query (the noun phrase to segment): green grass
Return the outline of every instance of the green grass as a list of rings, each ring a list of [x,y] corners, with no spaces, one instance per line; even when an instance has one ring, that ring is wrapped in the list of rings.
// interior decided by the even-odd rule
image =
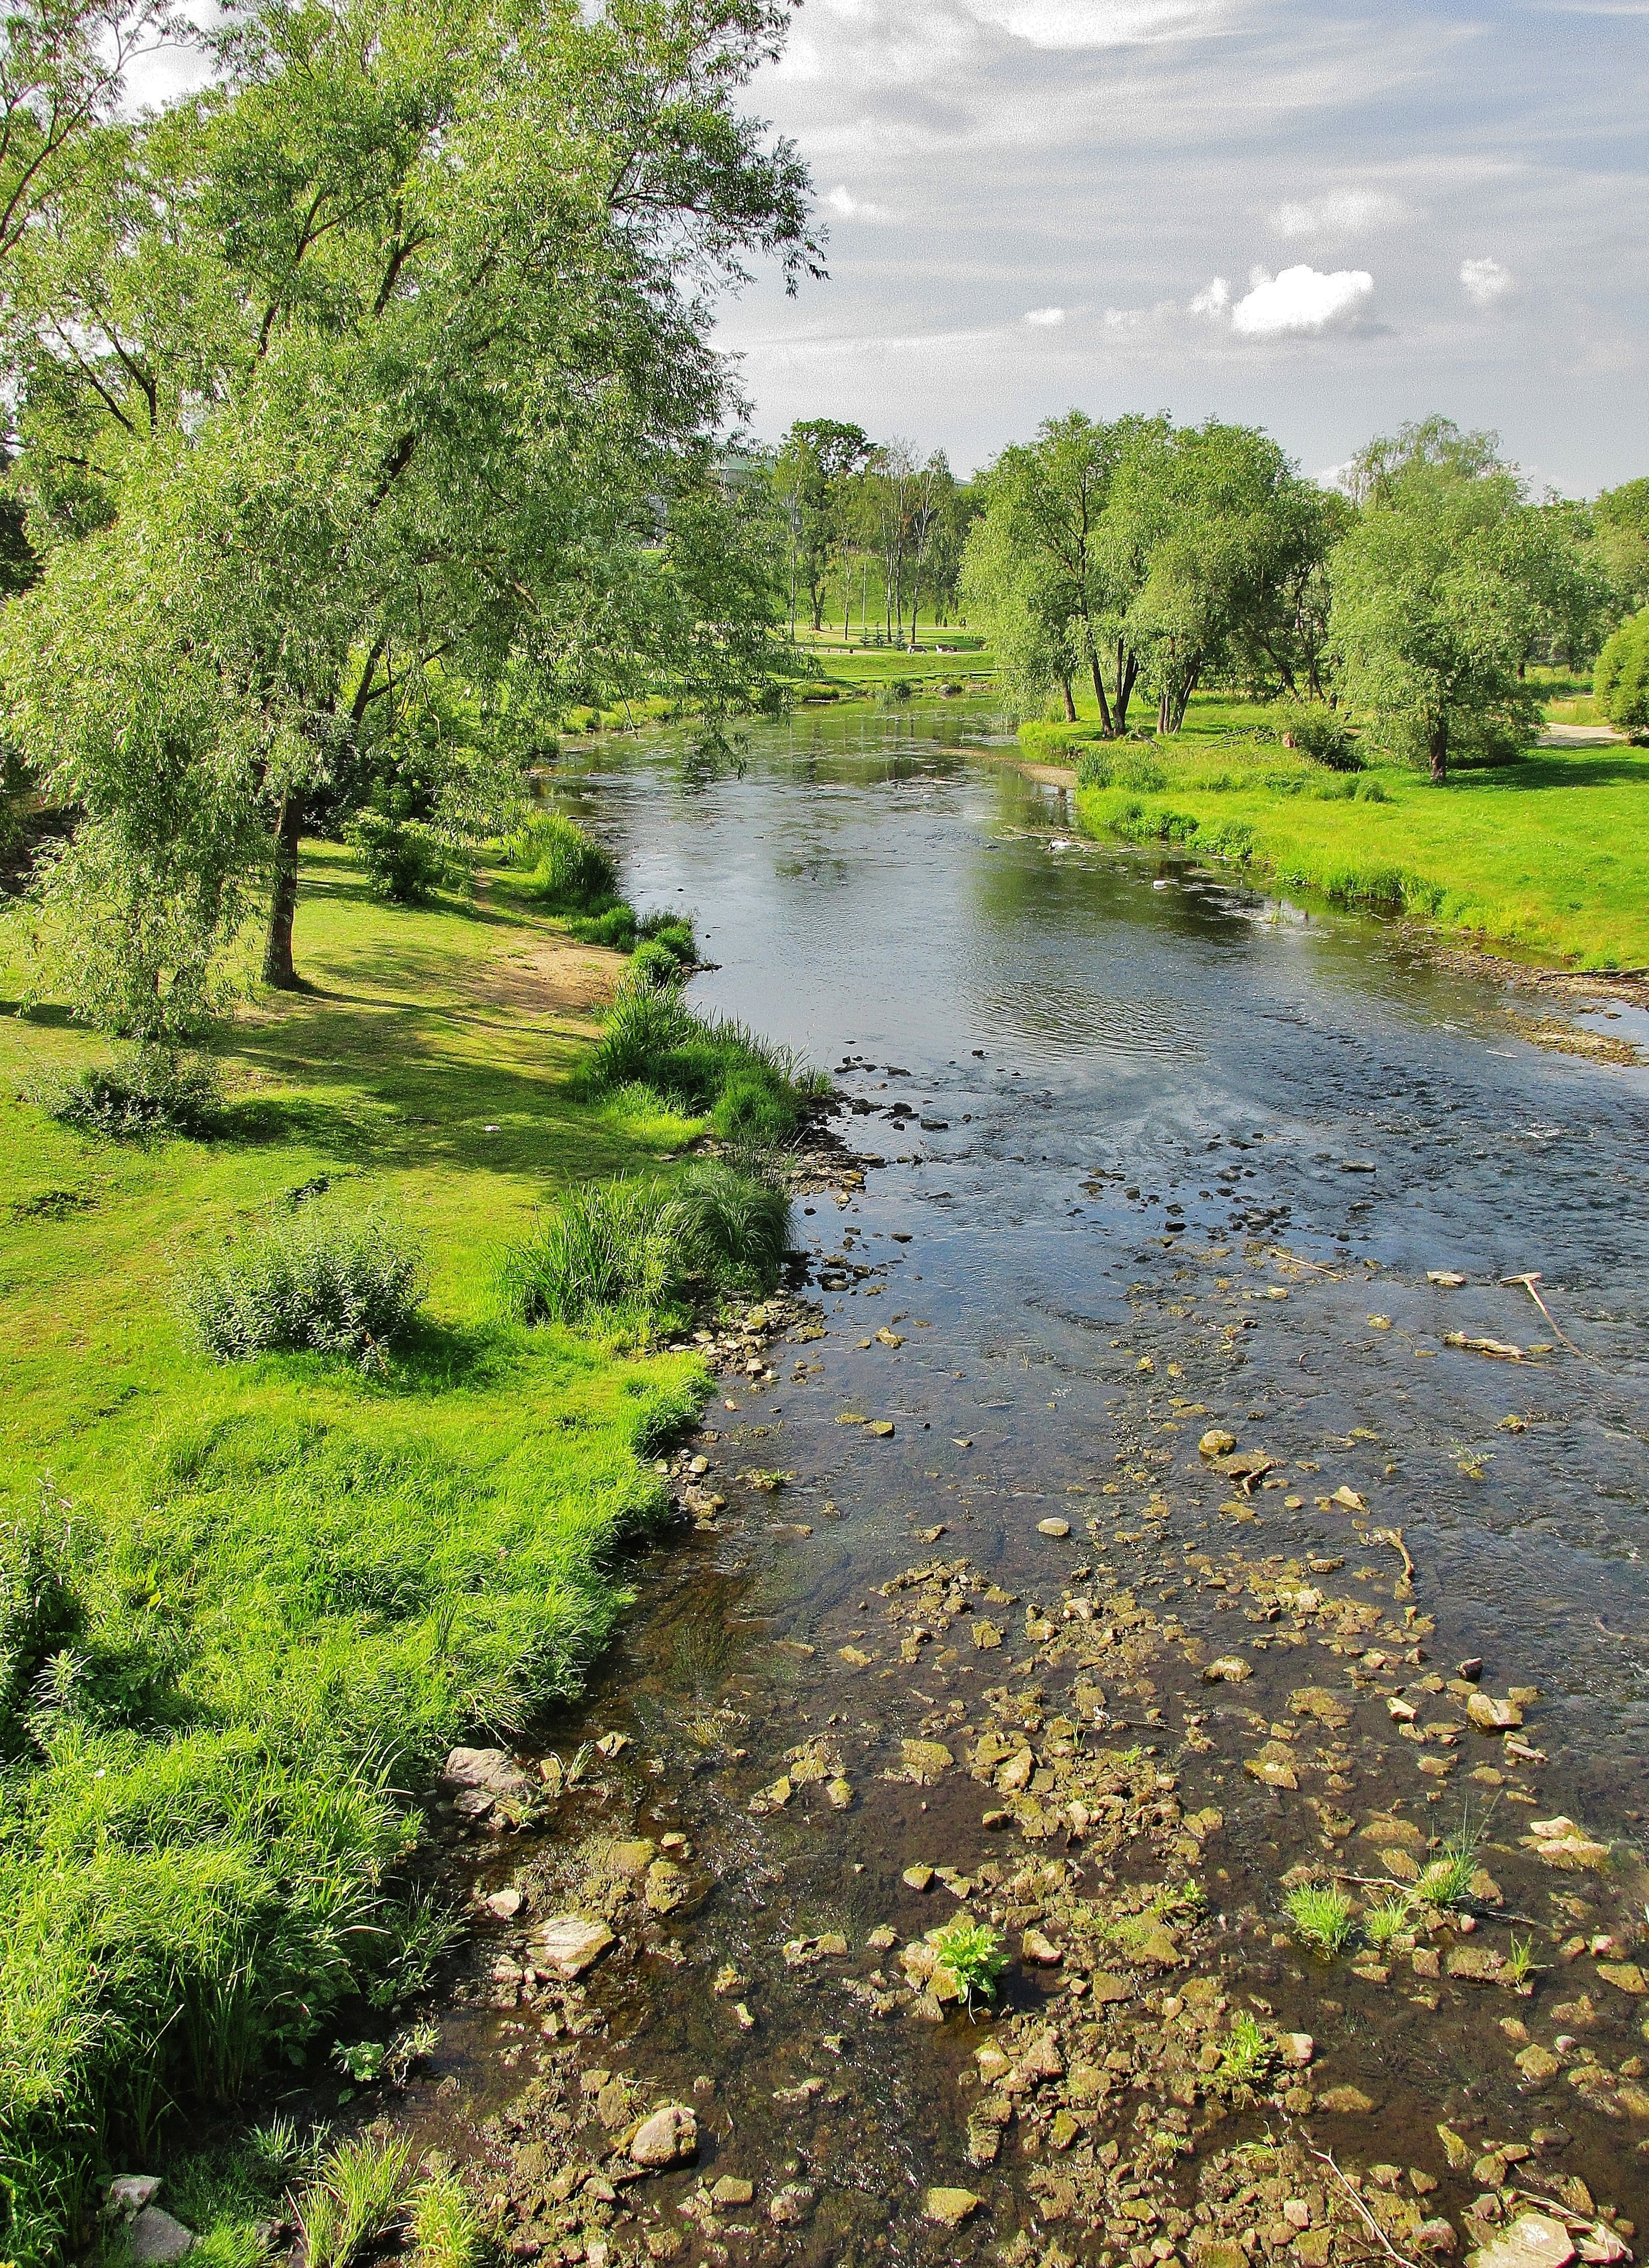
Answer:
[[[1274,730],[1263,706],[1198,696],[1178,737],[1129,746],[1135,758],[1159,770],[1162,785],[1081,787],[1076,810],[1086,832],[1176,844],[1199,857],[1230,858],[1279,887],[1314,894],[1334,903],[1401,910],[1531,958],[1601,969],[1649,966],[1649,752],[1623,746],[1539,749],[1511,766],[1459,771],[1439,790],[1414,770],[1380,766],[1356,775],[1332,774],[1263,735]],[[1091,722],[1073,727],[1030,723],[1020,730],[1027,754],[1073,764],[1098,736]]]
[[[1288,1893],[1284,1901],[1285,1910],[1301,1941],[1328,1957],[1338,1953],[1350,1939],[1352,1923],[1352,1902],[1337,1887],[1301,1884]]]
[[[8,1350],[0,1488],[0,2254],[31,2263],[85,2241],[98,2165],[163,2148],[173,2107],[233,2103],[272,2056],[320,2059],[426,1982],[445,1921],[397,1889],[397,1868],[417,1830],[405,1800],[453,1740],[510,1731],[578,1683],[628,1601],[619,1547],[654,1526],[666,1505],[650,1456],[701,1404],[706,1379],[691,1356],[623,1360],[563,1327],[523,1328],[498,1313],[496,1257],[556,1194],[589,1178],[652,1172],[697,1126],[650,1096],[593,1096],[578,1077],[597,1031],[570,977],[610,987],[612,965],[534,914],[447,901],[417,912],[374,905],[349,853],[320,847],[306,854],[297,946],[307,990],[251,1010],[216,1049],[226,1110],[213,1138],[115,1144],[54,1121],[26,1093],[107,1056],[47,1002],[28,1019],[0,1018],[0,1331]],[[175,1297],[187,1271],[300,1193],[346,1221],[383,1208],[417,1236],[428,1264],[428,1305],[381,1366],[303,1353],[219,1364],[195,1349]]]

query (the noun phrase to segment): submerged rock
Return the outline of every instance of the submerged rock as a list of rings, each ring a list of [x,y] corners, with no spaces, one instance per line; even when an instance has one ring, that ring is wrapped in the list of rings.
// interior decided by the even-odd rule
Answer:
[[[975,2193],[957,2187],[934,2186],[925,2191],[924,2211],[926,2218],[948,2229],[956,2229],[978,2209],[983,2200]]]
[[[696,2117],[690,2107],[672,2103],[657,2110],[643,2121],[629,2144],[629,2156],[637,2165],[657,2169],[688,2161],[696,2155],[698,2144]]]
[[[615,1941],[612,1932],[601,1921],[570,1914],[549,1918],[534,1934],[532,1943],[535,1962],[569,1982],[581,1975]]]
[[[193,2249],[198,2241],[195,2233],[164,2210],[151,2204],[144,2205],[129,2225],[131,2251],[136,2261],[147,2264],[167,2264],[177,2261]]]

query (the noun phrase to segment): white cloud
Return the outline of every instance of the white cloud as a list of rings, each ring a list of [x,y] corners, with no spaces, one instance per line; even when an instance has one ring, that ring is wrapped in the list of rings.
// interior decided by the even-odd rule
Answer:
[[[823,202],[841,218],[872,223],[890,219],[894,215],[885,207],[854,196],[843,184],[839,184],[824,196]]]
[[[1410,217],[1410,209],[1401,199],[1381,191],[1344,187],[1307,202],[1286,202],[1272,210],[1268,218],[1275,232],[1286,239],[1338,238]]]
[[[1101,48],[1212,31],[1226,12],[1226,0],[967,0],[975,17],[1038,48],[1064,50]]]
[[[1036,328],[1051,328],[1062,326],[1067,318],[1065,309],[1058,306],[1046,306],[1027,311],[1023,320],[1027,324]]]
[[[1468,295],[1478,308],[1486,308],[1512,288],[1514,280],[1510,271],[1491,256],[1463,259],[1460,271],[1460,280]]]
[[[1225,278],[1218,276],[1189,301],[1188,312],[1193,316],[1212,320],[1221,320],[1229,311],[1231,301],[1230,286]]]
[[[1373,293],[1373,279],[1367,271],[1345,269],[1325,273],[1303,263],[1284,269],[1274,277],[1260,268],[1252,271],[1250,290],[1232,311],[1233,328],[1240,335],[1257,338],[1318,332],[1360,311]]]

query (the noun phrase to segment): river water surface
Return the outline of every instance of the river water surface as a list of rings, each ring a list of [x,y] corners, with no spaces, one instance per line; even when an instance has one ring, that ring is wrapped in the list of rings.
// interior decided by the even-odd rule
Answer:
[[[641,1569],[642,1603],[585,1716],[568,1731],[625,1730],[636,1772],[608,1781],[616,1832],[684,1835],[709,1887],[673,1933],[601,1973],[602,2059],[706,2106],[704,2173],[746,2174],[762,2197],[786,2180],[814,2193],[783,2244],[820,2258],[983,2257],[1020,2228],[1053,2241],[1026,2183],[1035,2137],[983,2172],[966,2164],[966,2076],[981,2028],[874,2016],[822,1965],[786,1968],[784,1943],[839,1928],[861,1978],[874,1925],[911,1939],[946,1917],[904,1869],[1026,1856],[981,1829],[984,1790],[961,1766],[994,1690],[1054,1675],[1025,1627],[1076,1597],[1138,1601],[1193,1650],[1108,1689],[1095,1723],[1180,1774],[1179,1803],[1221,1810],[1204,1883],[1255,2005],[1319,2039],[1329,2079],[1359,2085],[1383,2110],[1377,2134],[1337,2129],[1340,2150],[1447,2170],[1435,2125],[1513,2139],[1543,2117],[1596,2196],[1649,2221],[1648,2124],[1611,2101],[1649,2004],[1595,1980],[1587,1932],[1628,1962],[1649,1794],[1649,1212],[1644,1200],[1649,1073],[1541,1051],[1517,1036],[1499,987],[1438,968],[1388,924],[1293,908],[1173,856],[1081,842],[1062,795],[1012,770],[983,718],[958,709],[827,716],[752,732],[740,769],[705,770],[672,734],[567,759],[556,792],[617,851],[636,903],[691,909],[707,962],[690,991],[831,1071],[865,1180],[803,1198],[795,1221],[826,1335],[772,1351],[773,1382],[724,1381],[703,1447],[726,1509]],[[1485,1864],[1537,1933],[1534,1999],[1362,1978],[1304,1958],[1280,1922],[1280,1876],[1337,1851],[1371,1808],[1451,1832],[1476,1807]],[[1359,1714],[1319,1783],[1244,1764],[1244,1744],[1292,1738],[1289,1688],[1344,1675],[1226,1570],[1309,1563],[1372,1603],[1368,1661],[1346,1688]],[[900,1645],[877,1588],[913,1565],[961,1556],[1013,1599],[1000,1652]],[[1476,1658],[1484,1694],[1532,1689],[1518,1753],[1465,1726],[1432,1744],[1395,1738],[1401,1690]],[[1557,2032],[1546,2010],[1582,1983],[1597,2003],[1601,2088],[1523,2089],[1512,2046]],[[835,1730],[851,1806],[761,1805],[788,1750]],[[453,2043],[477,2113],[507,2096],[496,2015],[477,2013]],[[1560,1813],[1614,1854],[1604,1874],[1537,1863],[1528,1826]],[[973,2183],[985,2203],[958,2235],[940,2235],[919,2213],[930,2183]],[[1197,1454],[1211,1427],[1276,1462],[1245,1491]],[[931,1786],[896,1776],[902,1735],[945,1736],[959,1761]],[[1251,1683],[1210,1686],[1196,1662],[1253,1643]],[[739,1971],[748,2024],[709,1987],[722,1966]],[[1520,1362],[1445,1344],[1447,1333],[1520,1348]],[[1511,1278],[1536,1270],[1554,1325]],[[1056,1989],[1015,1969],[1010,2002]],[[1067,2249],[1096,2257],[1102,2235],[1064,2228]],[[755,1468],[788,1476],[772,1494],[739,1482]],[[1483,2184],[1461,2173],[1454,2212]]]

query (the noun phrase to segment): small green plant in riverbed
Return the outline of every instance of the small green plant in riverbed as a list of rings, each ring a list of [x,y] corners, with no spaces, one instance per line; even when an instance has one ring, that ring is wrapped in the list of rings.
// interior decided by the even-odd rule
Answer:
[[[484,2249],[480,2219],[456,2173],[444,2168],[433,2172],[420,2184],[412,2203],[411,2225],[415,2259],[420,2268],[475,2268]]]
[[[1482,1828],[1475,1827],[1468,1811],[1454,1833],[1444,1841],[1437,1856],[1424,1868],[1413,1894],[1424,1904],[1439,1909],[1455,1905],[1470,1896],[1471,1883],[1477,1868],[1477,1852],[1482,1838]]]
[[[1363,1929],[1368,1942],[1377,1949],[1383,1949],[1396,1937],[1413,1926],[1411,1910],[1407,1899],[1400,1896],[1393,1896],[1370,1910],[1365,1917]]]
[[[1255,2017],[1246,2010],[1239,2010],[1233,2018],[1230,2031],[1222,2050],[1218,2077],[1228,2088],[1256,2087],[1268,2073],[1277,2051]]]
[[[1333,1886],[1300,1884],[1286,1895],[1284,1908],[1301,1940],[1326,1955],[1334,1955],[1344,1947],[1351,1933],[1352,1904],[1343,1892]]]
[[[308,2268],[347,2268],[358,2253],[386,2235],[405,2196],[411,2149],[409,2141],[370,2132],[340,2145],[324,2161],[317,2179],[297,2205],[297,2217],[305,2240]]]
[[[1510,1940],[1510,1951],[1505,1972],[1512,1984],[1520,1987],[1528,1981],[1534,1972],[1533,1938],[1528,1935],[1520,1940],[1513,1933]]]
[[[976,1998],[988,2003],[995,2000],[1009,1959],[1000,1933],[985,1923],[959,1918],[939,1932],[932,1941],[940,1959],[961,1987],[969,2007]]]

